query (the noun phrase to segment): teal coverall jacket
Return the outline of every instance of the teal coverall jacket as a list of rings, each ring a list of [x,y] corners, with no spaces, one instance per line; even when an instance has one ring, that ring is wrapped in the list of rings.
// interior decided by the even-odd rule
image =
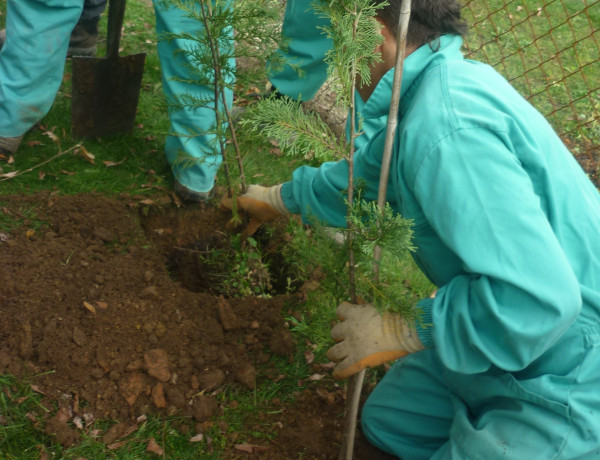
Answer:
[[[411,53],[405,61],[400,106],[387,197],[392,208],[413,222],[415,261],[438,289],[435,299],[422,299],[423,326],[416,325],[425,350],[398,361],[371,394],[362,412],[364,434],[377,446],[404,459],[600,459],[600,194],[545,119],[490,66],[462,58],[460,37],[446,36]],[[294,171],[292,180],[282,186],[282,197],[290,211],[340,227],[345,226],[346,209],[342,192],[347,186],[348,164],[343,160],[316,168],[302,167]],[[362,110],[363,118],[372,121],[372,130],[355,154],[355,175],[367,181],[367,199],[376,199],[385,131],[382,121],[389,110],[393,69],[380,82]]]

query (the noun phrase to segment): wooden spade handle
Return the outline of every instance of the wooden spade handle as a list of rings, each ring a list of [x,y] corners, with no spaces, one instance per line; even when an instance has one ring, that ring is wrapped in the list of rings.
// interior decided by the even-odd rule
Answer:
[[[107,58],[114,58],[118,57],[122,26],[123,24],[125,9],[125,0],[109,0],[108,9],[107,45]]]

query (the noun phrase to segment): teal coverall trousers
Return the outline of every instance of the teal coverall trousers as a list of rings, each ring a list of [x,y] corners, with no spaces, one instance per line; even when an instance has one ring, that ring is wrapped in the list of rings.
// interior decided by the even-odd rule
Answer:
[[[320,29],[328,25],[328,19],[317,15],[311,6],[312,0],[287,0],[282,30],[288,41],[287,48],[278,51],[287,64],[283,68],[273,72],[269,76],[269,80],[280,93],[296,100],[308,101],[314,97],[327,78],[327,65],[324,60],[326,52],[331,48],[332,42]]]
[[[49,111],[62,81],[70,34],[82,13],[83,0],[7,0],[6,42],[0,51],[0,137],[17,137],[23,135]]]
[[[324,61],[325,54],[332,42],[318,28],[327,24],[327,20],[317,16],[311,7],[309,0],[288,0],[283,26],[283,33],[289,40],[287,49],[279,51],[286,60],[294,66],[287,65],[270,73],[269,78],[280,93],[295,99],[309,100],[314,96],[327,77],[327,66]],[[171,125],[165,148],[168,162],[171,166],[176,180],[189,189],[198,192],[206,192],[213,187],[216,174],[222,161],[217,149],[215,131],[215,114],[212,108],[178,108],[172,104],[169,112]],[[188,67],[193,64],[185,54],[175,53],[179,49],[188,49],[197,45],[187,40],[161,41],[158,45],[165,94],[169,100],[176,100],[181,96],[187,94],[201,100],[212,100],[214,89],[210,86],[182,82],[195,77]],[[165,8],[160,1],[155,0],[156,22],[157,33],[194,33],[204,27],[175,8]],[[230,107],[233,99],[232,92],[227,90],[227,102]],[[192,166],[187,160],[195,160]]]
[[[404,460],[535,460],[572,459],[585,460],[600,459],[600,451],[597,447],[597,416],[591,408],[600,407],[600,378],[596,365],[600,358],[600,325],[589,326],[576,323],[557,346],[554,357],[552,391],[547,398],[529,390],[527,381],[519,381],[511,374],[495,369],[479,374],[466,375],[450,371],[443,366],[433,349],[427,349],[397,361],[368,398],[362,411],[361,422],[363,431],[372,444]],[[539,377],[528,379],[537,387]],[[569,349],[568,353],[561,355],[560,348]],[[564,401],[557,401],[558,394]]]
[[[170,132],[167,138],[165,148],[166,156],[176,180],[189,189],[196,192],[208,192],[213,188],[216,174],[222,162],[218,147],[218,140],[215,133],[216,125],[216,116],[214,108],[214,90],[213,86],[186,82],[198,80],[192,69],[196,65],[190,52],[183,53],[178,50],[191,51],[198,48],[198,42],[183,39],[169,40],[161,40],[161,34],[195,34],[203,30],[203,25],[196,20],[188,17],[183,11],[173,7],[166,7],[161,0],[154,0],[156,19],[156,29],[159,39],[157,47],[161,66],[163,89],[169,103]],[[205,107],[194,108],[178,105],[178,101],[187,96],[199,100],[209,101]],[[233,92],[226,88],[226,101],[230,108],[233,102]],[[235,63],[232,59],[229,66],[234,67]]]

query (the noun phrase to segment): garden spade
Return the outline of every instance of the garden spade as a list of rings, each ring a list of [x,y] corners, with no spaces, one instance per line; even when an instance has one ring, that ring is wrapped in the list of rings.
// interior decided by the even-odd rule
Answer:
[[[119,57],[119,46],[125,9],[125,0],[109,0],[107,43],[107,53],[105,58],[87,57],[74,57],[72,64],[72,87],[71,120],[72,134],[77,137],[129,133],[133,128],[145,62],[145,53]]]

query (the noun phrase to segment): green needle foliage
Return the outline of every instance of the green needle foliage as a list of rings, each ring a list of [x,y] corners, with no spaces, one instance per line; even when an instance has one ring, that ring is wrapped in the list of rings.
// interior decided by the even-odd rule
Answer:
[[[336,305],[343,301],[349,300],[348,295],[349,275],[347,254],[350,246],[354,252],[355,278],[357,297],[361,303],[371,303],[381,310],[399,313],[408,320],[416,320],[420,313],[414,306],[417,299],[426,295],[433,289],[428,282],[424,292],[407,280],[407,266],[410,262],[410,252],[414,250],[412,243],[412,221],[403,218],[387,204],[383,212],[375,202],[367,202],[359,197],[350,208],[349,220],[353,230],[353,238],[349,240],[341,230],[337,231],[327,227],[316,221],[311,222],[311,229],[297,228],[290,249],[290,258],[294,258],[303,272],[303,277],[309,277],[309,273],[318,279],[323,291],[327,291],[332,303]],[[378,261],[374,256],[375,245],[382,249],[382,257]]]
[[[320,0],[313,4],[316,11],[330,19],[330,26],[323,29],[324,33],[332,40],[333,45],[326,55],[329,75],[336,81],[342,89],[338,93],[338,101],[349,108],[352,104],[353,91],[352,86],[357,76],[364,84],[370,84],[370,66],[382,60],[374,51],[377,46],[382,43],[383,39],[380,33],[381,26],[375,18],[378,9],[384,6],[387,2],[376,4],[371,0]]]
[[[321,162],[335,160],[345,155],[347,148],[345,141],[336,137],[332,131],[315,112],[305,112],[300,109],[298,102],[286,97],[280,99],[270,98],[256,104],[247,111],[240,125],[245,126],[267,138],[277,140],[282,152],[295,157],[300,156],[309,159],[315,159]]]

